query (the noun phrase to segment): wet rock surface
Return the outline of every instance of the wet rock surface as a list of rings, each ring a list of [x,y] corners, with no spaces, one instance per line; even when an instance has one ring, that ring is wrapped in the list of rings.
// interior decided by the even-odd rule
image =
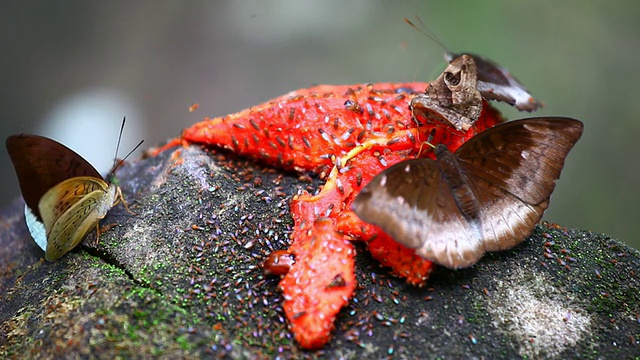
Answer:
[[[323,350],[311,352],[298,349],[287,328],[277,287],[279,279],[264,277],[260,264],[271,251],[287,248],[292,221],[289,215],[289,200],[300,190],[314,191],[321,181],[269,169],[227,153],[195,147],[179,148],[126,166],[117,173],[126,198],[135,216],[128,213],[118,204],[100,224],[111,228],[101,234],[98,244],[92,232],[81,246],[55,262],[44,262],[42,250],[31,240],[24,224],[21,200],[3,208],[0,229],[0,356],[22,358],[98,357],[103,358],[194,358],[215,356],[233,358],[474,358],[628,358],[640,355],[640,253],[605,235],[540,224],[529,239],[511,251],[488,255],[473,268],[457,271],[437,268],[424,288],[415,288],[392,276],[369,256],[363,244],[359,243],[356,268],[359,285],[348,306],[341,311],[332,340]]]

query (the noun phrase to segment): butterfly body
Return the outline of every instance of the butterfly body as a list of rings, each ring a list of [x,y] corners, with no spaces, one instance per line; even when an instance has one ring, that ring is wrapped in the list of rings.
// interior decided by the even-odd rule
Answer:
[[[582,123],[576,120],[563,118],[535,118],[504,123],[479,134],[465,143],[454,154],[441,144],[435,148],[436,160],[425,158],[404,161],[387,169],[371,181],[359,194],[353,204],[353,209],[362,220],[379,226],[399,243],[416,250],[418,255],[450,268],[461,268],[473,265],[487,252],[505,250],[518,244],[528,236],[547,208],[566,156],[582,133]]]
[[[478,201],[475,196],[463,171],[453,153],[448,150],[446,146],[439,144],[435,147],[436,163],[442,175],[444,183],[447,185],[458,208],[462,216],[469,222],[479,223],[481,221]]]
[[[35,135],[20,134],[11,136],[5,142],[17,174],[25,203],[25,218],[27,226],[35,241],[45,252],[45,258],[51,261],[56,260],[82,242],[91,229],[98,227],[99,220],[104,218],[111,207],[121,201],[125,204],[120,188],[113,181],[106,183],[95,168],[74,151],[51,139]]]

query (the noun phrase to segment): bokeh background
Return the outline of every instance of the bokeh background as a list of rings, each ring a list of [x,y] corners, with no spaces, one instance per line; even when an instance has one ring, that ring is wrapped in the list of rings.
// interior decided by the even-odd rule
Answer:
[[[546,106],[534,115],[563,115],[584,120],[586,132],[569,157],[545,219],[570,227],[606,233],[640,249],[639,186],[640,86],[640,1],[407,1],[403,2],[318,0],[314,1],[64,1],[4,1],[0,12],[1,78],[0,137],[20,132],[44,134],[69,145],[105,173],[110,167],[121,119],[128,117],[122,154],[143,137],[146,148],[179,134],[180,130],[206,117],[220,116],[247,108],[295,89],[320,83],[343,84],[390,81],[425,81],[434,79],[445,66],[441,47],[404,23],[402,18],[419,16],[453,52],[474,52],[490,58],[509,68]],[[17,181],[6,151],[0,151],[1,181],[0,204],[6,204],[20,195]],[[528,116],[500,103],[499,108],[511,119]],[[187,108],[193,103],[200,103],[199,109],[191,114]]]

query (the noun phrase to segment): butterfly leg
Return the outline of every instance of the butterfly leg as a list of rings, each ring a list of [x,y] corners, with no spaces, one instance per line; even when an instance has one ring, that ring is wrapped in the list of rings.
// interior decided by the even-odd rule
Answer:
[[[126,210],[128,212],[132,215],[136,215],[135,213],[130,210],[126,201],[124,197],[120,188],[118,186],[117,190],[117,194],[113,203],[113,206],[117,205],[118,203],[122,202],[122,203]]]
[[[101,231],[99,221],[97,221],[96,224],[96,237],[95,244],[96,246],[99,242],[100,235]]]

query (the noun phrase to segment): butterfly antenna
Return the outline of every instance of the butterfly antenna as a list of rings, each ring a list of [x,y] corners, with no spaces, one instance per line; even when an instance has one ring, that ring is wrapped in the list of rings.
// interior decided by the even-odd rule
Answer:
[[[114,157],[114,161],[112,169],[112,172],[115,172],[116,167],[117,168],[116,164],[118,160],[117,161],[117,156],[119,149],[120,144],[126,120],[126,115],[123,119],[121,126],[121,128],[119,134],[116,148]]]
[[[448,64],[451,60],[451,53],[445,45],[429,28],[422,20],[417,14],[415,17],[416,18],[415,22],[407,18],[403,18],[404,22],[406,23],[420,33],[425,36],[436,44],[444,51],[446,61]],[[430,74],[433,75],[438,73],[437,71]],[[414,79],[416,76],[414,73]]]
[[[124,158],[118,161],[117,155],[118,153],[125,124],[126,120],[126,117],[123,117],[123,120],[121,126],[117,143],[116,150],[114,157],[114,164],[111,171],[110,170],[110,174],[115,174],[115,172],[133,152],[139,148],[144,141],[145,140],[141,140]]]
[[[420,26],[417,25],[413,22],[407,18],[404,18],[405,23],[406,23],[412,27],[417,31],[421,33],[430,39],[443,49],[446,54],[451,54],[451,52],[445,45],[429,28],[422,20],[419,16],[416,15],[416,21]]]
[[[131,154],[141,146],[144,141],[145,140],[141,140],[123,159],[119,160],[112,170],[111,173],[114,174],[117,168],[119,168],[126,160]]]

